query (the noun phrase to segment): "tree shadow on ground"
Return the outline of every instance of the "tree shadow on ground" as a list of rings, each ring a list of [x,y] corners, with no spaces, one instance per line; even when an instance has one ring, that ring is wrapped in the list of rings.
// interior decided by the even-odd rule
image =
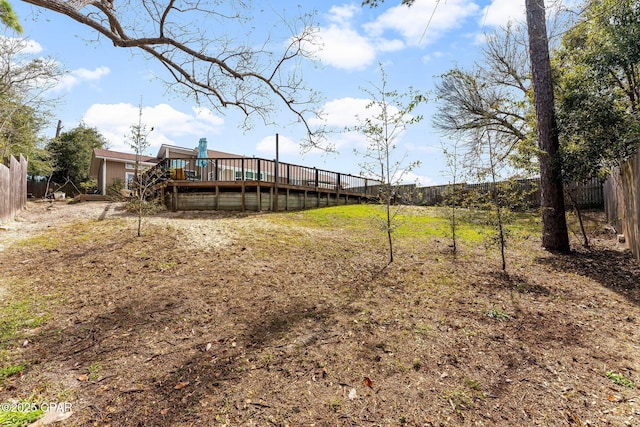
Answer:
[[[267,404],[232,400],[224,394],[224,390],[236,387],[247,377],[269,367],[267,361],[262,360],[265,350],[284,354],[325,340],[333,314],[331,309],[319,307],[311,301],[290,300],[265,307],[255,306],[241,313],[235,336],[219,336],[220,330],[229,331],[230,327],[208,328],[206,324],[215,324],[216,311],[203,312],[186,324],[179,320],[193,315],[192,308],[180,296],[167,290],[159,289],[153,292],[131,296],[64,328],[64,334],[58,329],[43,331],[34,344],[34,350],[41,353],[37,360],[58,366],[77,378],[88,369],[89,377],[79,381],[80,392],[89,403],[85,420],[98,424],[171,426],[182,425],[190,420],[202,420],[200,412],[215,399],[217,405],[229,407],[247,414],[263,412]],[[92,378],[92,367],[103,367]],[[130,368],[124,371],[115,367],[126,366]],[[280,372],[284,377],[293,373]],[[55,355],[47,351],[56,348]]]
[[[521,275],[502,271],[491,271],[487,273],[484,281],[478,283],[477,286],[489,288],[496,290],[503,290],[514,291],[523,294],[530,294],[542,296],[548,296],[552,293],[548,288],[540,284],[532,283],[525,277]]]
[[[551,267],[561,272],[571,272],[595,280],[603,286],[619,294],[636,305],[640,305],[640,265],[630,252],[605,249],[595,249],[586,251],[575,252],[565,255],[558,255],[546,258],[538,258],[537,262]]]

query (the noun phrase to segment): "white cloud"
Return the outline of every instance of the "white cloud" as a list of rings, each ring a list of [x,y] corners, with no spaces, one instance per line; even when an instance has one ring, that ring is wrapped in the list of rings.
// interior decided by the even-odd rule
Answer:
[[[373,118],[381,116],[381,110],[379,104],[370,105],[372,101],[368,99],[360,98],[345,97],[327,102],[323,107],[322,112],[323,123],[332,127],[349,127],[362,124],[363,120],[367,118]],[[389,115],[397,114],[399,110],[394,105],[388,105],[387,111]]]
[[[323,40],[323,46],[319,53],[321,60],[326,63],[340,69],[362,69],[374,62],[376,55],[375,48],[368,40],[361,36],[355,31],[351,29],[341,29],[333,26],[329,28],[321,30],[321,36]]]
[[[210,124],[214,126],[220,126],[224,124],[224,120],[222,117],[214,115],[212,111],[208,109],[201,107],[193,107],[193,110],[198,120],[201,120]]]
[[[491,4],[483,9],[482,18],[482,25],[487,26],[504,26],[511,22],[524,22],[525,18],[525,5],[524,0],[492,0]]]
[[[295,141],[290,138],[280,135],[278,139],[279,155],[300,155],[300,146]],[[263,154],[266,158],[275,158],[275,138],[272,136],[266,136],[256,144],[256,151]]]
[[[362,14],[362,7],[355,5],[332,6],[326,17],[328,24],[318,29],[319,46],[310,48],[321,61],[333,67],[349,70],[361,70],[372,64],[379,53],[400,51],[410,46],[432,43],[449,31],[462,26],[466,18],[477,15],[481,9],[473,0],[449,0],[445,2],[438,0],[417,0],[411,7],[401,6],[392,7],[383,12],[374,21],[362,24],[358,21]]]
[[[339,6],[332,6],[329,11],[328,20],[343,25],[348,25],[355,15],[361,11],[359,7],[354,4],[349,5],[345,5]]]
[[[0,47],[4,52],[17,54],[24,55],[37,55],[43,51],[43,47],[37,42],[33,40],[29,40],[22,38],[7,37],[0,34]]]
[[[33,55],[41,53],[43,51],[43,47],[37,42],[33,40],[26,40],[24,43],[24,47],[22,51],[22,53],[26,54],[30,54]]]
[[[74,87],[84,82],[94,82],[99,80],[110,73],[110,68],[103,66],[92,70],[82,68],[74,70],[64,76],[59,82],[54,91],[60,92],[61,91],[69,91]]]
[[[407,46],[403,41],[398,39],[388,40],[381,39],[376,41],[375,47],[378,51],[383,52],[391,52],[398,51],[403,49]]]
[[[321,27],[318,32],[319,41],[319,45],[315,51],[317,57],[323,62],[334,67],[349,70],[356,70],[361,69],[369,65],[375,60],[376,54],[373,44],[352,27],[352,20],[359,9],[353,5],[349,6],[334,6],[330,9],[327,19],[330,23],[328,27]]]
[[[341,128],[353,126],[359,123],[357,117],[363,117],[367,112],[367,106],[370,102],[370,100],[360,98],[344,97],[346,98],[335,99],[324,104],[321,115],[322,119],[313,121],[312,124],[317,125],[323,124],[328,126]]]
[[[491,27],[506,26],[509,22],[516,23],[526,23],[526,9],[524,0],[492,0],[491,4],[483,8],[481,25]],[[546,8],[547,12],[547,19],[556,14],[561,10],[567,10],[574,9],[583,3],[579,0],[565,0],[561,2],[547,2]]]
[[[434,42],[450,30],[461,27],[465,19],[478,13],[480,8],[475,2],[468,0],[449,0],[445,2],[438,0],[416,0],[414,4],[410,7],[400,5],[388,9],[373,22],[364,26],[369,36],[374,38],[383,37],[386,31],[390,31],[400,34],[408,45],[415,45],[428,44]]]
[[[193,108],[193,114],[183,113],[166,104],[159,104],[152,107],[142,107],[142,122],[148,129],[155,128],[149,133],[148,140],[151,147],[145,154],[155,155],[161,144],[179,145],[189,148],[197,146],[199,138],[220,134],[220,128],[224,123],[223,119],[214,115],[211,111],[201,108]],[[93,104],[84,115],[83,120],[86,125],[97,128],[110,144],[110,149],[131,152],[127,139],[132,125],[137,124],[139,113],[139,107],[128,103],[118,104]],[[181,139],[180,143],[175,141]]]
[[[416,184],[419,186],[432,186],[437,184],[435,180],[428,176],[415,173],[412,171],[405,171],[402,176],[402,184]]]
[[[369,141],[361,132],[351,131],[345,129],[361,125],[365,119],[369,117],[373,118],[380,114],[379,108],[375,105],[369,106],[372,100],[361,98],[346,97],[333,100],[325,103],[322,109],[321,118],[313,120],[310,124],[319,126],[323,125],[329,128],[338,130],[340,133],[336,135],[331,135],[328,142],[339,151],[355,149],[364,150],[369,145]],[[389,114],[393,115],[398,112],[397,108],[393,106],[389,106]],[[401,138],[403,134],[398,134],[397,138]]]

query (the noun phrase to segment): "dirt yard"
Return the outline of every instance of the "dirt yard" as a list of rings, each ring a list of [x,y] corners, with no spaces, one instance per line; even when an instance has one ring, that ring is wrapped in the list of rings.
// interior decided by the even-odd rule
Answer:
[[[508,250],[508,273],[500,272],[498,256],[480,245],[461,245],[460,253],[453,258],[446,238],[398,238],[396,262],[385,268],[384,238],[377,230],[312,225],[302,213],[278,214],[163,213],[144,221],[142,238],[135,235],[135,220],[116,203],[95,202],[76,204],[33,204],[14,222],[0,230],[0,303],[3,332],[0,351],[2,366],[25,364],[25,370],[0,382],[0,401],[30,399],[34,402],[70,402],[74,413],[58,425],[77,426],[640,426],[640,265],[603,229],[594,234],[594,248],[587,250],[577,245],[570,255],[555,255],[541,250],[538,236],[514,237]]]

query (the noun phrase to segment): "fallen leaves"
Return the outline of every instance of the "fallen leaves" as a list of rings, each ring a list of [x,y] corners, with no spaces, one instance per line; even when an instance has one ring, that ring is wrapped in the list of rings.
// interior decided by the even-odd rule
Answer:
[[[180,390],[184,388],[190,384],[189,380],[184,382],[180,382],[173,388],[176,390]]]
[[[373,383],[371,379],[369,377],[365,376],[364,379],[364,383],[367,387],[372,388],[373,388]]]
[[[250,257],[238,258],[221,251],[212,267],[213,250],[196,257],[191,239],[188,253],[174,244],[190,226],[199,231],[215,227],[212,218],[152,218],[168,222],[140,241],[122,232],[123,223],[100,222],[87,228],[87,239],[79,240],[75,229],[59,256],[27,248],[18,254],[35,260],[27,266],[18,263],[17,256],[5,251],[0,264],[14,270],[2,284],[13,290],[25,284],[43,294],[64,293],[64,304],[35,307],[51,315],[44,332],[14,340],[18,355],[36,361],[24,377],[5,380],[4,397],[28,396],[43,380],[65,385],[70,375],[76,425],[122,425],[205,424],[212,425],[278,424],[307,425],[367,424],[366,411],[375,407],[378,424],[416,425],[429,423],[527,425],[534,413],[554,415],[556,423],[622,425],[639,408],[635,390],[619,386],[602,375],[609,369],[638,382],[636,347],[606,345],[619,337],[631,346],[638,343],[637,323],[640,318],[636,294],[605,286],[612,280],[594,280],[591,264],[565,272],[579,259],[573,254],[566,259],[540,251],[537,240],[517,241],[511,256],[522,267],[507,275],[493,274],[492,258],[468,245],[465,257],[448,258],[444,244],[398,245],[426,263],[420,264],[402,257],[379,274],[377,250],[365,230],[354,240],[347,229],[336,239],[330,231],[297,227],[285,230],[268,216],[242,217],[243,232],[228,224],[239,240],[252,238]],[[260,226],[278,226],[288,244],[278,245],[253,230],[257,221]],[[513,316],[509,322],[495,322],[483,315],[489,307],[497,307]],[[145,264],[177,265],[170,276],[146,268],[139,278],[134,273]],[[109,280],[97,280],[94,265],[113,274]],[[104,368],[96,379],[86,364],[101,362]],[[59,284],[50,280],[51,273],[74,280]],[[602,258],[616,258],[616,252],[604,252]],[[632,269],[624,264],[615,267],[624,271]],[[11,307],[8,294],[2,307]],[[62,326],[64,334],[52,333]]]

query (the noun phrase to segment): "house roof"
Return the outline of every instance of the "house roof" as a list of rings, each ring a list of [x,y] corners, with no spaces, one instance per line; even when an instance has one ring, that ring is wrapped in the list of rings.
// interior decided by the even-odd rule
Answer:
[[[132,162],[136,162],[136,154],[115,151],[95,148],[93,151],[91,163],[90,174],[92,176],[97,176],[99,170],[100,160],[106,160],[124,163]],[[158,158],[151,156],[140,156],[139,159],[140,163],[147,165],[153,165],[159,162]]]
[[[228,153],[215,150],[209,150],[208,148],[207,152],[208,158],[246,158],[246,156]]]
[[[93,152],[94,157],[103,158],[118,161],[118,160],[127,162],[132,161],[136,161],[136,154],[115,151],[95,148]],[[140,162],[147,163],[158,163],[158,158],[151,156],[145,156],[143,155],[139,157]]]
[[[100,160],[105,160],[119,162],[136,162],[136,155],[132,153],[121,152],[95,148],[93,152],[90,171],[90,176],[97,176],[100,165]],[[198,148],[186,148],[167,144],[163,144],[159,150],[157,156],[140,156],[139,161],[145,165],[153,165],[158,163],[163,159],[167,157],[171,157],[173,152],[188,156],[192,158],[196,158],[198,154]],[[246,158],[248,157],[240,155],[214,150],[207,149],[207,158]]]
[[[197,157],[198,153],[198,148],[188,148],[170,145],[168,144],[163,144],[160,148],[156,157],[159,159],[163,159],[172,156],[172,153],[178,153],[195,157]],[[214,150],[207,149],[207,158],[242,158],[247,156],[240,155]],[[170,154],[167,156],[167,150]]]
[[[174,153],[176,152],[187,155],[193,155],[197,154],[197,149],[188,148],[182,147],[166,144],[162,144],[157,154],[156,158],[161,159],[168,157],[170,157],[172,152]],[[167,151],[169,151],[169,156],[166,155]]]

